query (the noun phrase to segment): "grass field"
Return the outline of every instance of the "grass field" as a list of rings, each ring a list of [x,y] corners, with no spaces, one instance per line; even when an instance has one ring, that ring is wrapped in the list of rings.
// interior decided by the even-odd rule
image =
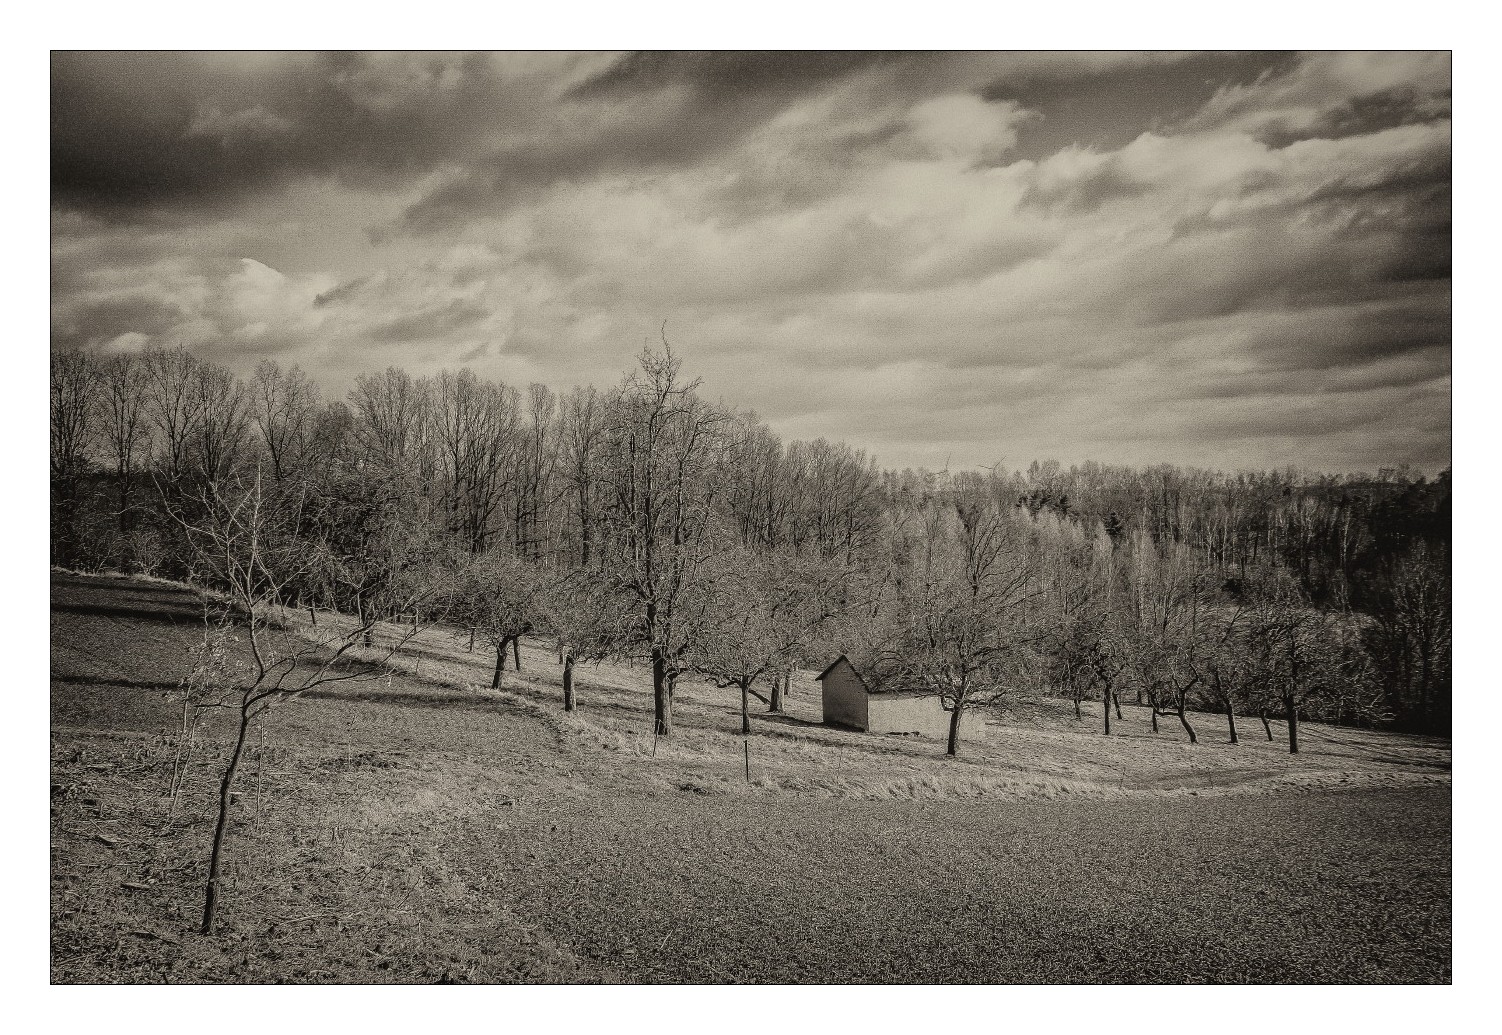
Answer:
[[[819,726],[818,689],[803,672],[782,716],[756,716],[747,783],[736,695],[700,682],[679,683],[673,737],[653,745],[646,671],[612,664],[577,669],[578,712],[562,713],[559,665],[547,643],[529,643],[499,692],[487,689],[494,660],[451,629],[425,630],[399,658],[400,673],[315,694],[274,713],[243,772],[219,936],[194,934],[211,826],[214,758],[197,763],[175,816],[166,807],[174,692],[202,626],[193,595],[169,584],[55,574],[52,586],[52,975],[54,981],[1100,981],[1441,982],[1450,980],[1450,758],[1448,742],[1308,725],[1299,757],[1246,718],[1239,746],[1226,744],[1223,718],[1198,716],[1199,745],[1190,747],[1173,720],[1153,736],[1144,712],[1130,707],[1110,739],[1100,736],[1098,703],[1078,722],[1067,702],[1043,701],[988,715],[952,760],[937,740],[855,734]],[[209,755],[227,750],[227,726],[209,724]]]

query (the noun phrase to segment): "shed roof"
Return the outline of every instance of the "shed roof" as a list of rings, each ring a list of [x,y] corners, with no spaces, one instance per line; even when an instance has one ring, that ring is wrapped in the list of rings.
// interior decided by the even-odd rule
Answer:
[[[821,681],[842,661],[848,662],[868,693],[896,692],[904,688],[895,684],[896,666],[893,660],[876,651],[848,651],[837,656],[814,680]]]

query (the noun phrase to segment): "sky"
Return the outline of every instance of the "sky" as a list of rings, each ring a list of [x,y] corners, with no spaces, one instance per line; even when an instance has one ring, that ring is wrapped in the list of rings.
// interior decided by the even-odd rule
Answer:
[[[396,364],[417,375],[460,366],[514,385],[613,385],[663,333],[708,395],[757,413],[785,438],[846,440],[888,467],[1025,467],[1032,459],[1363,472],[1403,464],[1434,473],[1451,462],[1451,67],[1448,53],[1136,53],[1110,52],[467,54],[54,53],[51,68],[51,344],[113,352],[180,343],[245,375],[263,358],[303,368],[335,399],[360,375]]]

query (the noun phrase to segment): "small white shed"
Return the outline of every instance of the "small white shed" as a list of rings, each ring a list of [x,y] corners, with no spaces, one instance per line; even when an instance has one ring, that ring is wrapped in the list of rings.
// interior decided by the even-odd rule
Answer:
[[[870,661],[852,660],[848,654],[842,654],[815,678],[821,684],[823,723],[873,733],[912,733],[938,737],[947,737],[949,716],[938,696],[902,688],[881,677],[877,666]],[[962,728],[969,725],[962,719]]]

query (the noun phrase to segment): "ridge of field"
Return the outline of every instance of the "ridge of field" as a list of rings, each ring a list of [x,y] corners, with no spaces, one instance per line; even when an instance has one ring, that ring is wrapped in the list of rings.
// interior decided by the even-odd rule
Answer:
[[[446,627],[421,630],[386,677],[318,692],[274,712],[241,779],[222,936],[193,934],[212,816],[214,759],[199,760],[177,814],[168,817],[165,792],[175,691],[203,629],[194,593],[166,583],[54,574],[52,587],[53,977],[54,981],[1449,981],[1450,970],[1450,779],[1448,742],[1309,724],[1306,752],[1292,757],[1250,717],[1232,747],[1221,716],[1193,716],[1201,743],[1190,747],[1174,719],[1152,735],[1145,710],[1127,706],[1110,739],[1100,736],[1098,701],[1076,722],[1069,702],[1044,700],[985,715],[952,760],[934,740],[869,735],[820,727],[817,684],[800,672],[783,716],[754,715],[747,784],[736,692],[685,679],[677,686],[674,735],[653,745],[646,671],[620,664],[577,666],[578,712],[563,713],[556,650],[540,640],[523,643],[523,668],[489,691],[494,656]],[[211,753],[228,750],[223,716],[207,726]],[[320,611],[321,628],[351,620]],[[286,614],[294,635],[309,616]]]

